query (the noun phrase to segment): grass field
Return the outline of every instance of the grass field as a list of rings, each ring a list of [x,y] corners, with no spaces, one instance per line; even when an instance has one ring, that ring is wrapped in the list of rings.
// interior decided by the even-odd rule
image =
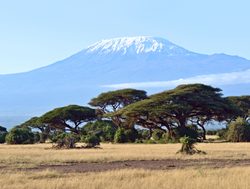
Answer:
[[[21,145],[0,145],[0,189],[11,188],[12,189],[46,188],[51,189],[60,188],[96,188],[100,189],[105,188],[169,188],[173,189],[192,188],[206,189],[211,188],[231,188],[236,189],[249,188],[250,184],[250,166],[236,166],[232,167],[228,166],[222,167],[216,169],[208,167],[190,167],[182,169],[160,170],[131,169],[121,169],[102,172],[89,172],[85,173],[73,172],[59,172],[51,168],[44,170],[34,169],[43,165],[60,165],[65,166],[72,163],[93,162],[111,162],[133,160],[153,160],[168,159],[181,160],[204,161],[208,159],[229,160],[236,160],[238,161],[250,159],[250,143],[203,143],[196,146],[199,149],[205,151],[208,155],[196,155],[190,156],[176,155],[176,151],[180,149],[180,144],[102,144],[100,149],[85,149],[59,150],[51,149],[51,144]]]

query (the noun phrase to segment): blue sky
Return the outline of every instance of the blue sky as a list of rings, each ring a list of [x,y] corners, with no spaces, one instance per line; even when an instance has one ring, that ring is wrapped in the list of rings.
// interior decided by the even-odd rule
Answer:
[[[101,39],[125,36],[131,36],[146,35],[162,37],[167,39],[183,47],[193,51],[209,54],[216,53],[225,53],[233,55],[238,55],[250,59],[250,52],[249,48],[250,40],[250,26],[249,22],[250,14],[250,1],[246,0],[202,0],[104,0],[29,0],[0,0],[0,74],[13,73],[25,71],[47,65],[71,55],[93,43]]]

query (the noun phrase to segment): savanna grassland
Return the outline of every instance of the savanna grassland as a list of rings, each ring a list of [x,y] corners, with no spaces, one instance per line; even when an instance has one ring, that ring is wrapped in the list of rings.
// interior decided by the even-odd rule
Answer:
[[[206,152],[206,155],[186,155],[176,154],[181,145],[179,144],[101,144],[101,148],[91,149],[84,149],[60,150],[52,149],[50,144],[18,145],[0,145],[0,185],[2,189],[11,188],[25,189],[30,188],[88,188],[147,188],[200,188],[204,189],[213,188],[247,188],[250,184],[249,176],[250,172],[250,143],[201,143],[195,147]]]

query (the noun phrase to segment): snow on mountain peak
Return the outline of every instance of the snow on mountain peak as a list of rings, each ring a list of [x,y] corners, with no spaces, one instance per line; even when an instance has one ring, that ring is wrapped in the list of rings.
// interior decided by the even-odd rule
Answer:
[[[193,53],[189,51],[188,51],[183,48],[176,45],[165,39],[157,37],[141,36],[137,37],[127,37],[117,38],[102,40],[96,43],[95,43],[87,48],[87,52],[90,53],[106,54],[115,53],[119,53],[123,55],[128,54],[138,54],[153,53],[160,52],[165,53],[170,56],[181,55],[189,55]]]

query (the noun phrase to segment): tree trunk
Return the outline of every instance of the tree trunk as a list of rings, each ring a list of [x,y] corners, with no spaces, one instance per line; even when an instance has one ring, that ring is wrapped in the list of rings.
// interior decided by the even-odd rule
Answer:
[[[206,130],[204,126],[205,125],[198,124],[202,129],[203,132],[202,135],[203,140],[206,140]]]

